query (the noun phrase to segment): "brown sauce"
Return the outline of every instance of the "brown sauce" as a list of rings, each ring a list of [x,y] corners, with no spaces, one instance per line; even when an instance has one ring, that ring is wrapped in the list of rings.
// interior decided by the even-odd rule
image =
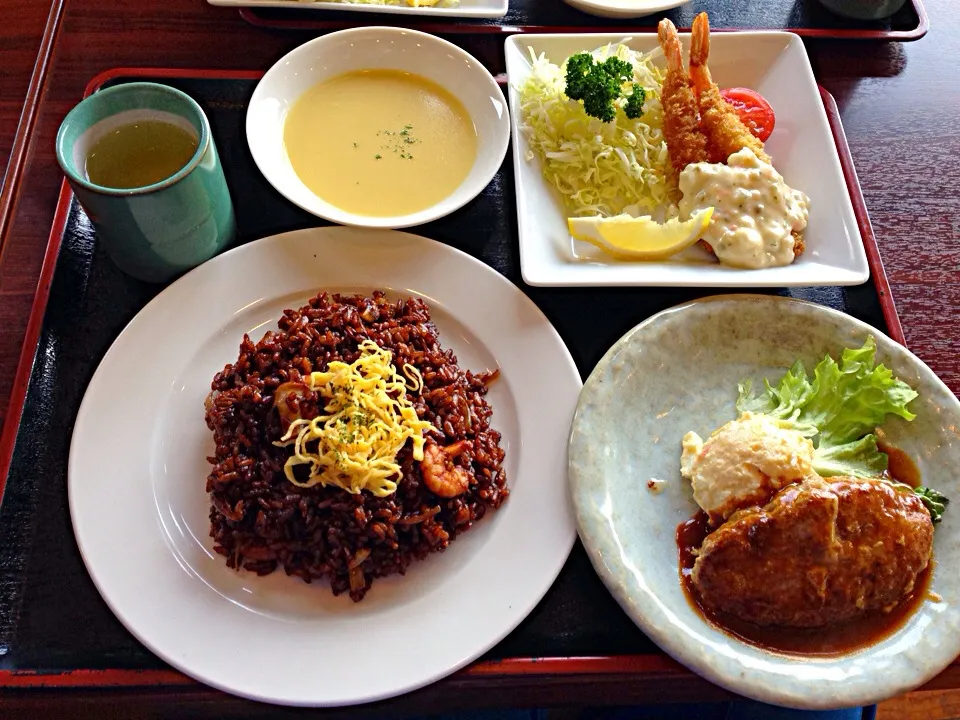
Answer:
[[[844,654],[870,646],[883,640],[899,630],[929,595],[933,564],[932,560],[918,577],[913,590],[898,606],[889,612],[875,611],[856,619],[820,628],[797,628],[778,626],[760,626],[723,613],[714,612],[704,607],[692,580],[692,570],[699,549],[711,529],[707,514],[700,510],[693,518],[677,526],[676,539],[679,555],[680,582],[689,603],[712,626],[745,642],[772,652],[791,655],[827,657]],[[890,459],[887,475],[892,479],[916,487],[920,485],[920,473],[912,459],[905,452],[886,444],[880,444],[881,451],[887,453]]]
[[[687,579],[690,575],[697,556],[697,552],[710,531],[709,518],[706,512],[700,510],[690,519],[682,523],[677,527],[676,540],[679,552],[680,571],[685,587],[689,584]]]
[[[888,443],[878,436],[878,449],[888,456],[888,466],[885,476],[893,480],[916,488],[922,486],[920,471],[911,457],[904,451]]]

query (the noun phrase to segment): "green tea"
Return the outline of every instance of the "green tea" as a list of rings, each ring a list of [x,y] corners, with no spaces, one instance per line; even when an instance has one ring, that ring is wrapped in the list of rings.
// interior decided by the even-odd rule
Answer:
[[[90,150],[86,158],[86,174],[90,181],[101,186],[118,189],[127,189],[143,187],[159,182],[173,175],[185,166],[196,152],[198,145],[197,139],[187,131],[171,123],[155,120],[143,120],[121,126],[99,139]]]

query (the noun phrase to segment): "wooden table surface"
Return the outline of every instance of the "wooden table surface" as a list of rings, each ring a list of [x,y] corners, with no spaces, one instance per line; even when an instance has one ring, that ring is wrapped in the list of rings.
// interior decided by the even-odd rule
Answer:
[[[202,0],[142,0],[107,5],[96,0],[53,0],[53,7],[37,1],[0,0],[5,18],[20,12],[15,28],[0,30],[4,43],[3,70],[0,74],[0,164],[14,150],[0,200],[0,424],[5,418],[27,319],[35,292],[62,177],[53,154],[55,131],[66,112],[80,100],[86,83],[107,68],[131,66],[263,69],[310,36],[256,29],[243,22],[234,10],[212,7]],[[809,41],[807,45],[817,78],[836,97],[909,347],[931,367],[955,393],[960,389],[960,189],[960,88],[952,62],[960,53],[960,4],[954,0],[924,0],[932,23],[928,36],[919,42],[903,44]],[[502,71],[502,37],[455,38],[496,71]],[[960,668],[956,664],[931,687],[960,687]],[[37,93],[29,96],[18,136],[11,136],[32,76]],[[53,21],[47,28],[52,44],[40,43],[47,11]],[[34,60],[40,47],[39,70],[34,74]]]
[[[18,19],[0,31],[0,130],[0,177],[7,164],[40,46],[50,5],[43,1],[29,0],[0,0],[0,17]]]

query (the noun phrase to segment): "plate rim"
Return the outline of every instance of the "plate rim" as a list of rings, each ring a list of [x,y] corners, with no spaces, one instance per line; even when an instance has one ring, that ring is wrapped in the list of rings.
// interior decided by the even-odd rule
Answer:
[[[72,431],[67,462],[67,494],[72,531],[87,573],[103,600],[120,623],[149,651],[184,674],[206,685],[240,697],[278,705],[306,707],[343,707],[363,704],[398,696],[432,684],[475,661],[516,629],[536,607],[554,584],[566,562],[578,537],[566,477],[567,426],[555,444],[564,451],[558,469],[556,496],[560,506],[565,507],[563,522],[568,526],[561,529],[567,541],[554,547],[552,565],[537,584],[538,589],[526,595],[518,610],[516,600],[510,605],[511,617],[497,633],[466,653],[462,661],[396,689],[364,693],[359,697],[333,702],[314,697],[293,699],[249,691],[209,677],[209,672],[192,666],[176,654],[177,647],[162,647],[157,638],[163,634],[154,630],[151,637],[115,602],[115,598],[93,566],[94,561],[102,571],[104,559],[93,560],[94,544],[86,545],[78,529],[79,494],[77,475],[78,437],[91,412],[90,390],[111,356],[116,356],[138,319],[141,324],[149,307],[156,313],[177,291],[175,287],[211,271],[221,257],[241,256],[253,246],[266,247],[271,243],[306,242],[319,235],[341,236],[339,242],[353,237],[375,236],[379,239],[401,235],[416,248],[431,247],[440,252],[449,253],[459,263],[465,262],[503,286],[505,292],[516,293],[537,316],[554,347],[558,371],[569,375],[571,398],[570,418],[582,385],[582,379],[568,348],[552,323],[539,307],[508,278],[489,265],[456,247],[414,233],[341,226],[323,226],[291,231],[268,236],[239,245],[190,271],[161,291],[128,322],[110,345],[90,379],[82,399]],[[167,542],[159,528],[155,539],[146,547]],[[442,299],[434,298],[447,313],[458,319]],[[153,482],[144,486],[144,492],[153,496]],[[413,288],[407,288],[415,296],[423,296]],[[153,521],[158,519],[152,515],[147,520]]]
[[[621,0],[617,2],[610,2],[606,0],[563,0],[570,6],[582,12],[600,17],[617,18],[638,18],[673,9],[689,4],[692,0]]]
[[[578,529],[578,535],[596,573],[626,615],[669,657],[718,686],[758,701],[802,710],[827,710],[843,707],[872,705],[921,686],[953,663],[955,652],[944,663],[928,665],[916,671],[905,681],[890,682],[873,692],[836,692],[831,696],[819,695],[828,702],[820,701],[812,687],[807,698],[799,699],[796,693],[782,690],[774,683],[764,683],[764,671],[754,668],[748,673],[722,672],[710,663],[691,661],[700,646],[689,640],[675,641],[669,633],[658,630],[638,611],[632,610],[629,589],[605,562],[601,543],[591,536],[599,534],[584,528],[588,517],[595,528],[599,524],[584,498],[587,493],[577,491],[579,470],[575,466],[573,447],[584,404],[589,402],[592,387],[601,381],[601,376],[612,359],[634,340],[636,335],[665,316],[710,303],[749,302],[788,304],[810,308],[815,312],[842,319],[850,329],[881,338],[907,356],[912,364],[926,371],[928,378],[941,393],[952,398],[960,413],[960,400],[928,366],[904,345],[889,337],[885,332],[851,315],[819,303],[799,298],[743,292],[709,295],[678,303],[646,318],[624,333],[606,352],[585,381],[571,427],[568,475]],[[756,648],[720,630],[729,646]],[[869,646],[845,654],[839,658],[869,656]],[[960,618],[960,607],[953,606],[952,614]],[[710,625],[697,613],[698,621],[706,628]],[[960,636],[953,642],[960,653]],[[793,661],[804,664],[804,657]],[[773,657],[785,657],[770,652]]]

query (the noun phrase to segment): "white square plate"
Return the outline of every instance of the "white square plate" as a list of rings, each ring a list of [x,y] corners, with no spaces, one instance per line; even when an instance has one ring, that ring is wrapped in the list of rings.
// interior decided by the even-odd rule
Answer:
[[[506,16],[508,8],[508,0],[461,0],[460,5],[456,7],[412,7],[405,5],[379,5],[344,2],[315,2],[294,0],[208,0],[209,4],[217,6],[238,7],[292,8],[301,10],[334,11],[447,17],[496,18]]]
[[[806,52],[798,35],[780,32],[714,33],[711,38],[710,69],[720,88],[740,86],[756,89],[770,102],[776,114],[776,128],[765,146],[788,185],[806,193],[811,200],[809,224],[804,234],[807,249],[791,266],[746,270],[721,266],[696,246],[668,261],[633,263],[610,260],[584,242],[573,240],[566,229],[566,215],[559,198],[542,178],[539,159],[525,160],[529,145],[519,130],[519,88],[530,72],[530,49],[559,65],[572,54],[623,41],[634,50],[649,51],[657,47],[657,36],[650,32],[631,37],[620,34],[575,34],[513,35],[504,42],[509,89],[522,275],[527,284],[538,286],[651,286],[772,287],[861,284],[870,277],[866,254],[827,117]],[[681,34],[685,58],[690,34]]]

